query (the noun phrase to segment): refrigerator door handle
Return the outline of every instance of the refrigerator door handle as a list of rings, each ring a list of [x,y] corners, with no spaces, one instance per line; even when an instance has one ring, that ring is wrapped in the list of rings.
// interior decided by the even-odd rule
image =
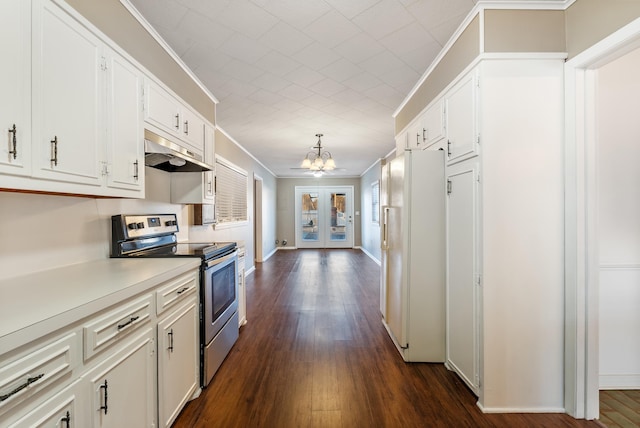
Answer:
[[[382,242],[381,244],[382,250],[388,250],[388,216],[390,208],[388,206],[384,206],[383,209],[383,215]]]

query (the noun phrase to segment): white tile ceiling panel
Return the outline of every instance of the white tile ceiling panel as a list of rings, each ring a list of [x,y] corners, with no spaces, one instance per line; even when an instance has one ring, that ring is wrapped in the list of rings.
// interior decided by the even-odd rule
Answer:
[[[304,29],[304,31],[324,46],[332,48],[342,43],[359,33],[360,29],[338,12],[334,10],[324,15]]]
[[[303,29],[332,9],[324,1],[308,0],[253,0],[254,4],[260,5],[265,11],[299,29]]]
[[[419,18],[419,22],[423,25],[425,29],[430,29],[440,25],[444,22],[462,15],[466,15],[475,4],[474,0],[426,0],[413,3],[407,8],[410,13]]]
[[[279,76],[283,76],[301,67],[300,63],[276,51],[271,51],[256,61],[255,65],[266,71],[271,72]]]
[[[232,0],[222,12],[218,20],[237,32],[255,40],[256,40],[273,27],[278,22],[278,18],[269,13],[262,8],[257,6],[248,0]]]
[[[352,19],[366,10],[370,8],[377,3],[378,3],[382,0],[352,0],[348,1],[340,0],[324,0],[329,4],[348,19]]]
[[[382,83],[382,81],[368,72],[363,72],[342,82],[342,84],[358,92],[362,92],[373,87],[377,86]]]
[[[361,73],[363,70],[359,67],[346,59],[342,58],[319,70],[322,74],[338,82],[348,79],[356,75]]]
[[[335,94],[346,89],[345,85],[342,84],[333,79],[326,78],[308,87],[310,89],[318,94],[321,94],[325,96],[330,96]]]
[[[337,52],[345,58],[350,60],[355,63],[359,63],[369,58],[382,52],[385,48],[371,37],[365,33],[361,32],[347,41],[340,45],[335,47],[335,51]]]
[[[222,128],[277,175],[292,176],[304,174],[297,168],[308,149],[316,143],[315,133],[324,133],[323,145],[330,147],[340,169],[334,175],[357,176],[395,147],[393,112],[422,75],[475,4],[475,0],[125,0],[133,4],[218,99],[216,121]]]
[[[411,24],[414,20],[413,16],[397,1],[381,1],[352,20],[364,31],[377,40],[381,39],[385,36],[400,29],[405,26]]]
[[[314,40],[301,31],[282,21],[280,21],[260,38],[260,42],[273,49],[285,55],[291,56],[305,47],[311,44]]]
[[[317,42],[316,42],[294,55],[293,57],[304,65],[312,69],[317,69],[325,67],[341,58],[339,54]]]
[[[250,64],[255,62],[271,51],[269,48],[242,34],[234,33],[231,37],[222,43],[220,47],[220,51],[233,58],[246,62]]]

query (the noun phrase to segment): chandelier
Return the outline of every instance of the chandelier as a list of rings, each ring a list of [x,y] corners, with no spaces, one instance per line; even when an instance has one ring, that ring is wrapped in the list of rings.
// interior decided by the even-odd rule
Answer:
[[[318,141],[316,145],[312,147],[313,151],[309,151],[306,155],[301,165],[301,168],[308,169],[321,175],[325,171],[329,171],[335,169],[336,166],[334,161],[330,152],[322,150],[321,140],[322,134],[316,134]]]

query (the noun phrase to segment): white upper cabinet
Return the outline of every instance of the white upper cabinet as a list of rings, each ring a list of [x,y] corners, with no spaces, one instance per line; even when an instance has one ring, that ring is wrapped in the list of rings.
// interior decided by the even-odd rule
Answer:
[[[101,115],[102,66],[101,41],[49,0],[34,2],[33,55],[33,101],[34,173],[36,177],[100,186],[106,166],[102,164],[101,152],[102,130]]]
[[[407,148],[411,150],[418,150],[423,148],[422,139],[422,130],[423,132],[421,117],[418,117],[408,129],[407,134]]]
[[[184,147],[202,161],[204,155],[205,135],[205,121],[173,95],[162,87],[151,80],[147,80],[145,87],[145,120],[147,124],[152,126],[154,131],[158,131],[173,140]]]
[[[478,154],[479,138],[477,130],[477,72],[473,71],[465,76],[451,89],[445,95],[446,133],[448,146],[447,155],[449,164],[454,163],[469,158]]]
[[[12,189],[119,197],[144,197],[144,146],[142,120],[142,74],[125,55],[121,55],[106,37],[63,2],[48,0],[19,1],[11,0],[0,5],[0,14],[15,17],[3,24],[11,36],[0,39],[0,53],[14,61],[4,62],[0,75],[0,94],[4,101],[0,107],[0,125],[5,129],[0,145],[0,171],[3,187]]]
[[[0,37],[0,54],[3,59],[0,69],[0,125],[2,130],[0,144],[0,173],[23,175],[30,175],[31,147],[30,135],[31,127],[31,119],[30,115],[31,101],[30,79],[31,75],[30,37],[31,27],[31,5],[29,1],[19,0],[3,0],[0,4],[0,16],[7,17],[2,23],[2,37]]]
[[[431,105],[427,109],[422,117],[422,127],[421,144],[422,148],[429,147],[444,138],[445,134],[444,119],[444,100],[441,98]]]
[[[123,57],[111,53],[107,58],[109,73],[109,80],[107,86],[107,117],[109,121],[107,141],[108,175],[108,185],[111,187],[136,190],[144,188],[144,153],[142,144],[143,136],[143,124],[141,104],[142,74],[139,70]]]

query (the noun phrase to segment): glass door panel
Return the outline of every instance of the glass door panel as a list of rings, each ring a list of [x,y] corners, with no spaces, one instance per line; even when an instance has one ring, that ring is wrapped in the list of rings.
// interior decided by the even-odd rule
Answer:
[[[302,241],[318,241],[319,237],[318,199],[319,195],[317,192],[306,192],[301,194],[301,204],[302,208],[301,211],[302,218],[300,219],[301,237]]]
[[[345,193],[330,193],[330,216],[329,241],[346,241],[347,223],[346,212],[347,196]]]

